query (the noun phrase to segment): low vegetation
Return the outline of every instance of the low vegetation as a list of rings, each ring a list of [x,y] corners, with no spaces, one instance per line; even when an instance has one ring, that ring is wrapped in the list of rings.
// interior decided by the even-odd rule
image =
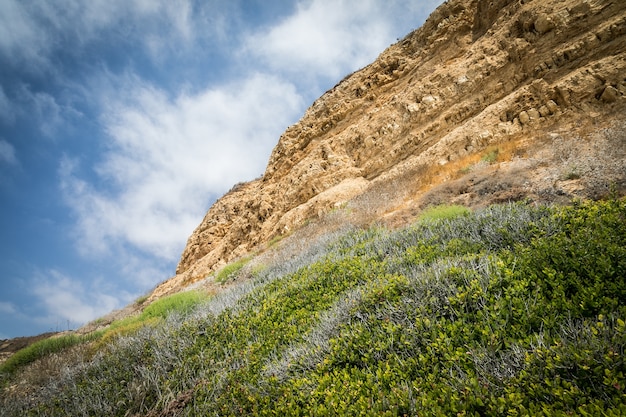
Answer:
[[[40,340],[25,348],[20,350],[0,365],[0,375],[6,376],[11,375],[21,368],[43,357],[63,351],[71,347],[81,344],[94,343],[96,347],[101,347],[113,340],[121,335],[133,333],[142,327],[156,324],[174,312],[183,314],[189,312],[191,308],[207,298],[204,294],[196,291],[178,293],[161,299],[148,306],[138,315],[115,321],[105,329],[82,336],[71,334],[60,335]]]
[[[95,333],[97,336],[95,344],[96,351],[102,347],[121,336],[135,333],[140,329],[147,326],[154,326],[159,324],[166,318],[173,313],[180,314],[187,314],[197,305],[207,299],[208,296],[198,291],[187,291],[174,294],[160,299],[148,305],[140,314],[115,321],[104,330]],[[86,339],[94,339],[93,335],[88,335]]]
[[[395,232],[378,227],[345,233],[331,242],[312,246],[300,256],[257,270],[255,276],[204,302],[194,302],[192,308],[159,313],[159,323],[139,327],[104,344],[90,359],[67,367],[27,396],[9,388],[21,377],[15,373],[4,376],[0,412],[6,415],[390,415],[626,415],[626,323],[626,201],[581,202],[568,207],[549,207],[518,203],[491,207],[476,212],[439,207],[412,226]]]
[[[489,164],[492,164],[498,161],[500,150],[498,148],[488,151],[480,160]]]
[[[428,220],[447,219],[451,219],[463,215],[468,215],[470,212],[468,208],[464,206],[458,205],[436,205],[428,208],[421,213],[419,217],[420,220]]]
[[[39,359],[47,355],[54,354],[77,344],[82,343],[85,339],[75,335],[74,334],[55,336],[40,340],[18,351],[0,365],[0,374],[6,375],[11,374],[22,367]]]
[[[250,257],[244,257],[227,265],[217,272],[215,279],[219,283],[225,283],[237,276],[240,271],[245,267],[250,260]]]

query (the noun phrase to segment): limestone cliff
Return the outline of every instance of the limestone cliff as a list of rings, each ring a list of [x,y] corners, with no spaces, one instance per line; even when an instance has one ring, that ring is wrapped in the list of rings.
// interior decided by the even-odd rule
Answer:
[[[374,220],[398,223],[409,220],[428,203],[455,202],[474,206],[493,202],[526,198],[550,201],[584,196],[599,197],[611,183],[620,191],[626,183],[624,120],[626,105],[626,2],[619,0],[449,0],[437,9],[421,27],[384,51],[374,63],[348,76],[312,104],[300,121],[286,130],[277,143],[261,179],[238,185],[215,203],[189,239],[177,269],[176,276],[159,286],[151,297],[156,297],[198,280],[228,262],[260,248],[272,238],[299,227],[305,220],[318,218],[334,208],[350,207],[351,220],[365,224]]]

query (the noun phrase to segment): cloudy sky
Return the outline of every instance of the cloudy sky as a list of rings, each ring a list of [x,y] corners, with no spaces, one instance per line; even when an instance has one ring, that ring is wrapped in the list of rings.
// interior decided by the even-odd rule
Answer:
[[[76,327],[127,304],[173,274],[186,240],[213,202],[236,183],[262,175],[270,153],[281,133],[298,119],[315,99],[347,74],[372,62],[386,47],[421,25],[440,0],[0,0],[0,339]]]

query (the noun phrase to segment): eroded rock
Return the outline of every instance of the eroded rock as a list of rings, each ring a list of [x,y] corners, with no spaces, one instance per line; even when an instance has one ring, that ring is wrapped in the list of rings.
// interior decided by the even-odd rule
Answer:
[[[288,128],[278,141],[262,178],[239,186],[215,202],[189,239],[177,269],[177,275],[157,288],[152,297],[157,297],[199,279],[236,258],[257,249],[284,231],[297,229],[304,220],[317,218],[332,209],[369,193],[379,198],[378,206],[370,214],[372,221],[385,213],[384,207],[399,198],[412,202],[430,181],[444,181],[455,161],[484,152],[488,146],[501,146],[523,139],[528,145],[546,136],[544,129],[573,128],[592,113],[596,122],[612,108],[623,105],[620,89],[626,72],[626,30],[621,29],[626,18],[626,1],[602,2],[581,0],[491,1],[449,0],[433,13],[423,26],[383,52],[375,62],[349,76],[314,102],[300,121]],[[384,195],[373,190],[391,189]]]

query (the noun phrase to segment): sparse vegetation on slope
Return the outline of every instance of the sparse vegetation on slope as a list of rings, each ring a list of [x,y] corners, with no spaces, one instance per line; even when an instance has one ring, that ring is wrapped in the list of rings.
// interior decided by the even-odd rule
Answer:
[[[49,355],[62,351],[70,347],[84,342],[86,339],[69,333],[68,335],[54,336],[40,340],[18,351],[0,365],[0,374],[8,375],[13,373],[22,367],[43,357]]]
[[[171,314],[158,325],[144,326],[107,344],[89,361],[68,367],[27,397],[9,389],[16,376],[6,378],[1,403],[4,415],[535,415],[626,415],[624,350],[626,346],[626,201],[613,201],[580,203],[566,208],[511,204],[420,221],[407,229],[391,231],[379,227],[346,233],[331,244],[313,247],[299,258],[257,270],[255,277],[198,305],[188,312]]]
[[[148,306],[138,315],[129,317],[114,322],[105,329],[81,336],[74,334],[69,334],[50,337],[36,342],[17,352],[0,365],[0,375],[6,376],[12,374],[21,368],[43,357],[58,353],[77,345],[92,343],[98,348],[103,346],[122,335],[134,333],[144,326],[155,325],[173,313],[186,313],[194,306],[207,298],[204,294],[196,291],[180,292],[161,299]]]

